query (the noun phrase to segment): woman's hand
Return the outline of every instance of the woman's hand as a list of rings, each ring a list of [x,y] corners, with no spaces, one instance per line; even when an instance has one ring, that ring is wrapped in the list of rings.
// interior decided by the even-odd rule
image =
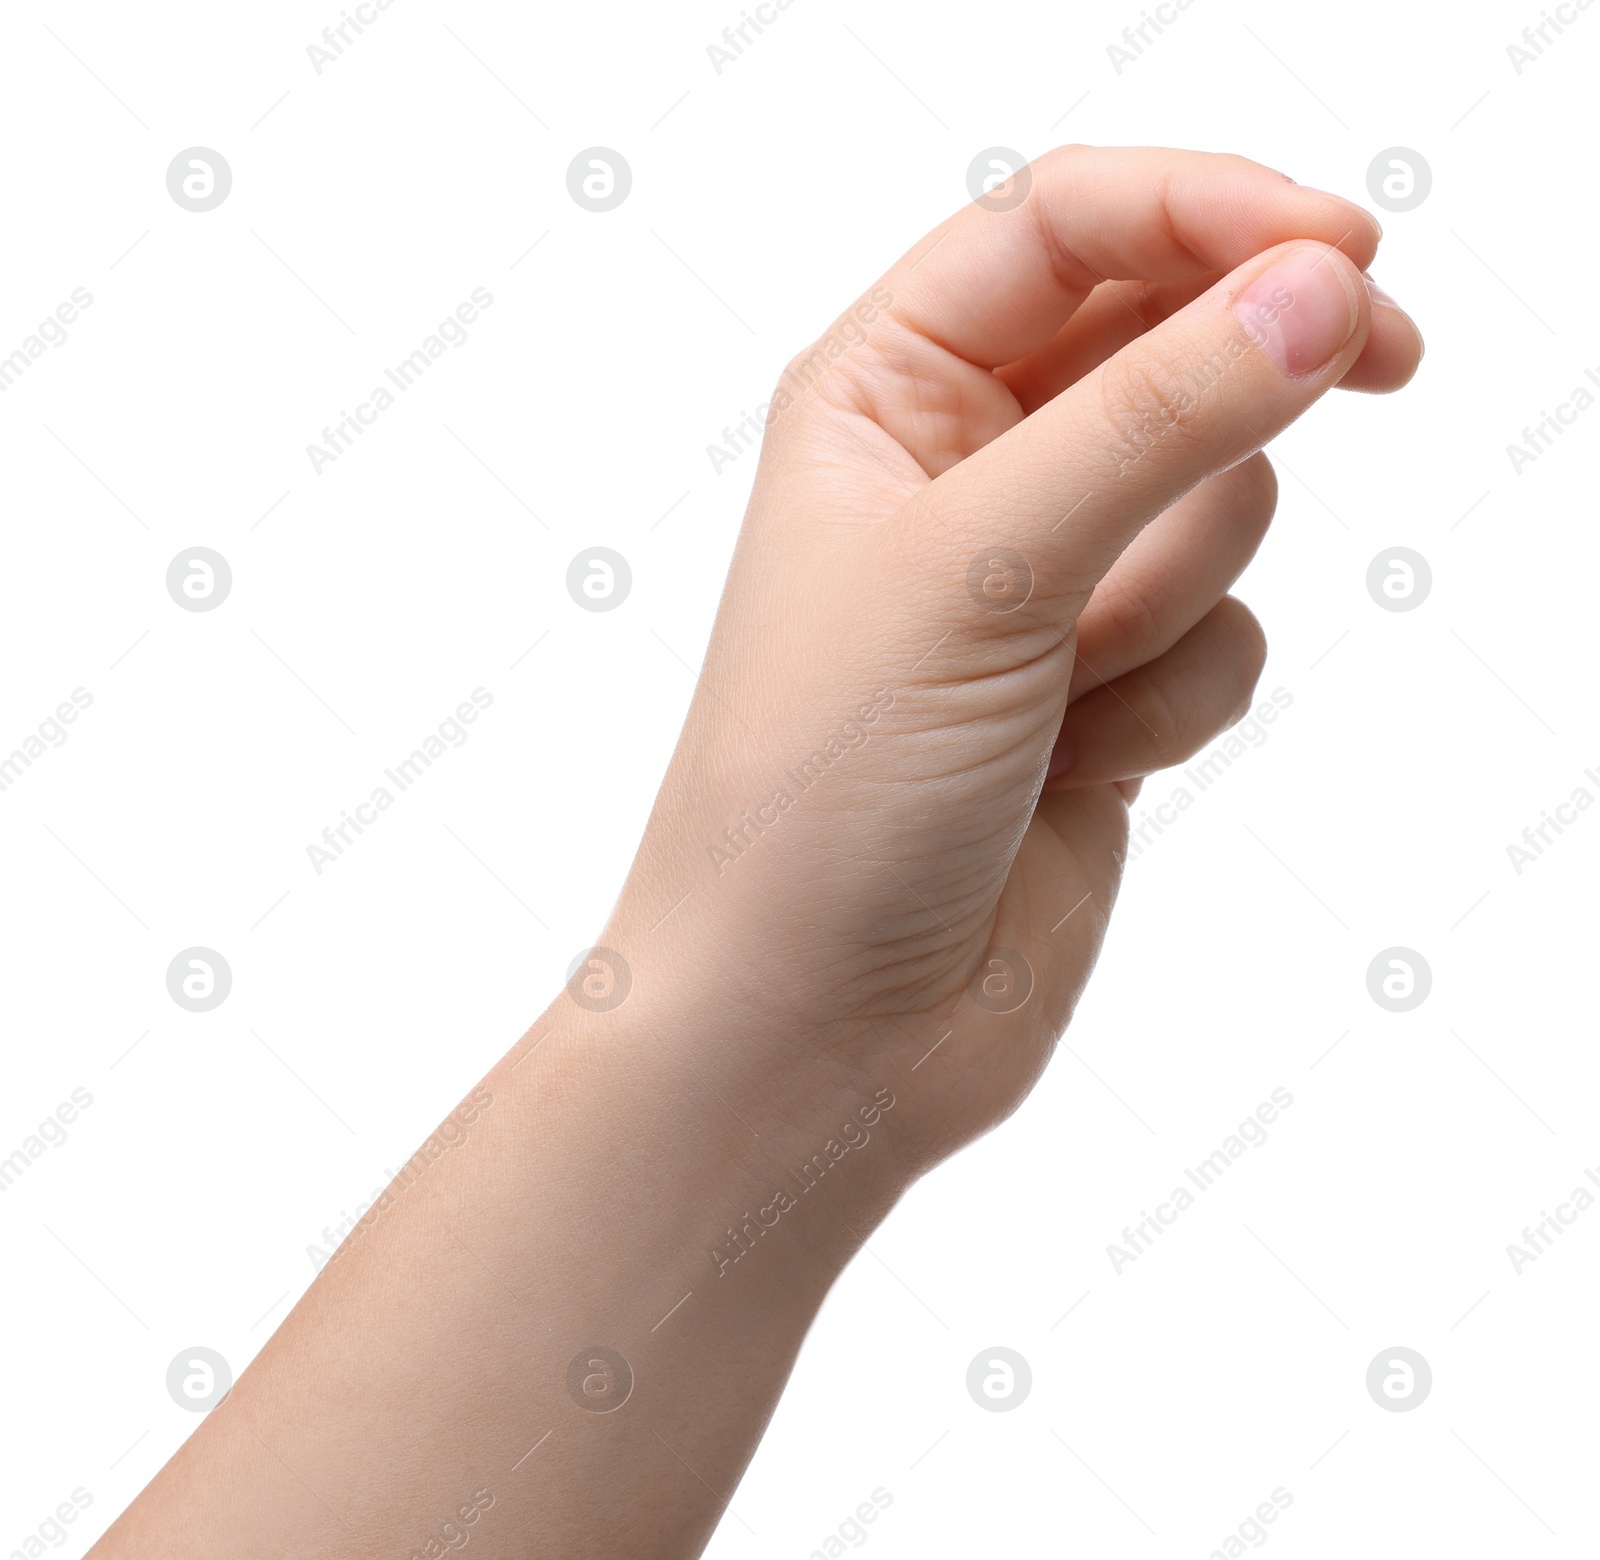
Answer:
[[[380,1196],[227,1397],[95,1549],[102,1560],[155,1554],[223,1560],[436,1554],[471,1537],[474,1555],[680,1556],[697,1553],[724,1512],[828,1286],[912,1177],[1013,1109],[1039,1073],[1090,972],[1115,895],[1137,778],[1189,754],[1243,711],[1262,663],[1261,631],[1226,591],[1261,539],[1274,499],[1262,445],[1334,384],[1391,390],[1412,374],[1422,345],[1408,318],[1363,283],[1379,232],[1359,209],[1235,157],[1065,148],[1031,166],[1027,198],[1008,185],[922,241],[785,373],[698,694],[616,915],[565,991]]]
[[[826,1063],[855,1096],[892,1075],[908,1100],[891,1135],[910,1174],[1002,1119],[1027,1092],[1071,1015],[1097,953],[1121,876],[1129,802],[1141,776],[1185,759],[1245,712],[1265,654],[1260,626],[1227,591],[1260,542],[1275,505],[1275,479],[1260,447],[1335,385],[1391,391],[1412,376],[1423,346],[1411,319],[1363,279],[1381,232],[1361,209],[1240,158],[1160,150],[1063,147],[1012,180],[923,239],[786,370],[774,394],[755,488],[696,699],[608,941],[631,965],[639,992],[690,982],[712,988],[768,1045],[761,1062],[811,1074]]]

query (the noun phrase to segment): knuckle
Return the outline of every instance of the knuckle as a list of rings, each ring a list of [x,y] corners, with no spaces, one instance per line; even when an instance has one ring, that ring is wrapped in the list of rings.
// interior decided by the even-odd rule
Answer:
[[[1038,170],[1050,174],[1064,174],[1076,169],[1087,159],[1094,157],[1100,149],[1084,143],[1069,142],[1056,145],[1034,160],[1033,166]]]
[[[1201,440],[1202,432],[1196,401],[1161,362],[1142,353],[1132,353],[1110,360],[1100,378],[1100,399],[1108,452],[1122,476],[1134,471],[1146,460],[1158,461],[1188,452]]]
[[[1102,581],[1097,610],[1103,614],[1106,638],[1120,646],[1125,645],[1142,660],[1165,638],[1163,629],[1166,616],[1166,602],[1159,588],[1149,582],[1113,583]]]
[[[832,322],[828,329],[789,358],[779,376],[770,405],[779,410],[808,403],[850,409],[870,400],[883,383],[907,371],[906,359],[917,334],[901,324],[895,312],[896,298],[888,288],[880,284]]]
[[[1273,167],[1238,153],[1219,153],[1219,160],[1226,164],[1237,174],[1248,176],[1256,176],[1266,173],[1284,181],[1291,182],[1288,175]]]
[[[773,388],[774,400],[784,396],[796,398],[817,387],[826,377],[834,363],[828,356],[823,339],[819,338],[791,355]]]

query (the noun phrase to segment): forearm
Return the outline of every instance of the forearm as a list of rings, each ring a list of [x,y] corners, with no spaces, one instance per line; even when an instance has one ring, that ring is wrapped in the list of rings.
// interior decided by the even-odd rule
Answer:
[[[97,1556],[411,1555],[471,1511],[467,1531],[485,1553],[693,1555],[709,1537],[767,1422],[805,1332],[834,1277],[895,1196],[898,1177],[883,1115],[892,1087],[814,1064],[800,1073],[781,1064],[775,1037],[736,1031],[713,1003],[650,1000],[638,989],[614,1012],[588,1013],[564,994],[452,1117],[367,1214],[233,1391],[102,1541]],[[833,1162],[826,1145],[857,1141]]]
[[[976,200],[899,262],[785,377],[805,393],[781,392],[696,699],[607,941],[625,951],[630,981],[570,987],[457,1115],[448,1146],[412,1161],[202,1429],[104,1540],[100,1557],[440,1556],[469,1536],[477,1553],[669,1557],[696,1554],[724,1510],[828,1286],[911,1177],[1005,1119],[1037,1080],[1090,975],[1127,857],[1128,804],[1141,778],[1196,754],[1246,708],[1266,653],[1259,625],[1227,592],[1265,531],[1276,488],[1258,448],[1336,384],[1391,390],[1411,376],[1422,350],[1414,325],[1362,279],[1380,233],[1358,209],[1240,159],[1073,147],[1044,157],[999,201]]]

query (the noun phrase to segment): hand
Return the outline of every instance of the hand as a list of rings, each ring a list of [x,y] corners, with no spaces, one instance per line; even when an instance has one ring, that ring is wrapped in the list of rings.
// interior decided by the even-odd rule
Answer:
[[[927,236],[786,370],[774,395],[756,484],[694,705],[608,940],[659,990],[689,970],[798,1071],[827,1066],[864,1098],[887,1072],[915,1083],[916,1103],[895,1121],[902,1169],[913,1174],[1005,1116],[1027,1092],[1072,1013],[1107,929],[1139,777],[1187,758],[1245,713],[1264,658],[1264,636],[1249,610],[1225,594],[1260,542],[1275,505],[1275,479],[1261,447],[1334,385],[1386,392],[1410,379],[1423,347],[1409,316],[1363,279],[1381,232],[1361,209],[1240,158],[1158,150],[1063,148],[1030,165],[1031,193],[1014,203],[1014,181]],[[664,936],[650,928],[680,900]]]
[[[589,976],[580,975],[380,1197],[229,1394],[95,1549],[106,1560],[157,1553],[220,1560],[408,1553],[473,1524],[474,1554],[697,1554],[724,1509],[828,1286],[910,1178],[1015,1107],[1041,1069],[1086,980],[1110,915],[1138,777],[1188,755],[1241,712],[1262,664],[1261,631],[1226,591],[1261,539],[1274,499],[1262,445],[1334,384],[1392,390],[1413,373],[1422,345],[1408,318],[1363,282],[1379,232],[1357,208],[1234,157],[1066,148],[1031,166],[1031,194],[1007,211],[973,205],[910,252],[786,373],[697,697],[622,898]]]

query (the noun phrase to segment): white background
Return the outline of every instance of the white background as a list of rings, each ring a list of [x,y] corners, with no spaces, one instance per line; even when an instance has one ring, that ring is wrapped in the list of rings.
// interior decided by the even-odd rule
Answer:
[[[1506,849],[1600,765],[1592,685],[1597,409],[1518,475],[1506,448],[1597,368],[1592,100],[1600,11],[1586,12],[1519,76],[1506,56],[1535,5],[1298,7],[1199,0],[1119,75],[1106,48],[1141,17],[1136,3],[929,5],[798,0],[720,75],[707,58],[737,2],[562,8],[398,0],[319,76],[306,56],[338,6],[8,6],[0,23],[6,248],[0,356],[80,286],[94,303],[1,397],[0,753],[22,743],[76,687],[94,703],[0,798],[6,968],[0,1157],[81,1086],[94,1103],[0,1198],[5,1352],[0,1554],[82,1485],[94,1502],[58,1553],[80,1554],[197,1423],[164,1390],[169,1359],[204,1344],[241,1370],[314,1275],[306,1248],[385,1179],[546,1002],[612,902],[688,700],[756,457],[714,473],[706,447],[767,395],[784,361],[965,196],[975,154],[1073,140],[1232,149],[1356,199],[1385,148],[1416,148],[1434,173],[1428,200],[1385,221],[1377,278],[1414,310],[1429,344],[1418,380],[1395,400],[1336,395],[1280,441],[1281,511],[1243,590],[1273,639],[1263,687],[1293,696],[1278,724],[1133,864],[1098,977],[1052,1070],[1017,1118],[918,1186],[836,1288],[711,1554],[805,1557],[880,1485],[894,1502],[867,1534],[876,1555],[1207,1555],[1280,1485],[1294,1498],[1267,1538],[1279,1555],[1578,1554],[1593,1546],[1600,1208],[1518,1276],[1505,1248],[1600,1165],[1591,991],[1600,816],[1589,812],[1519,875]],[[1295,1097],[1269,1138],[1120,1276],[1105,1249],[1278,1086]],[[467,740],[319,877],[305,849],[478,686],[494,697]],[[320,476],[305,450],[479,286],[494,296],[468,337]],[[617,612],[585,614],[565,594],[568,560],[593,544],[625,554],[636,583]],[[968,1361],[998,1344],[1030,1360],[1032,1395],[1012,1413],[981,1413],[964,1390]],[[229,559],[233,592],[213,613],[181,612],[164,588],[169,560],[198,544]],[[1435,1385],[1416,1411],[1385,1413],[1365,1391],[1367,1362],[1395,1344],[1426,1356]],[[168,998],[166,966],[192,944],[221,950],[234,973],[228,1001],[193,1015]],[[1381,611],[1364,586],[1369,561],[1398,544],[1427,557],[1435,584],[1417,611]],[[566,167],[596,144],[622,152],[635,182],[619,209],[595,215],[568,198]],[[1368,997],[1367,964],[1394,944],[1422,952],[1434,976],[1426,1003],[1394,1015]],[[229,199],[201,215],[168,197],[168,162],[198,144],[231,164]],[[1184,780],[1152,780],[1134,821]]]

